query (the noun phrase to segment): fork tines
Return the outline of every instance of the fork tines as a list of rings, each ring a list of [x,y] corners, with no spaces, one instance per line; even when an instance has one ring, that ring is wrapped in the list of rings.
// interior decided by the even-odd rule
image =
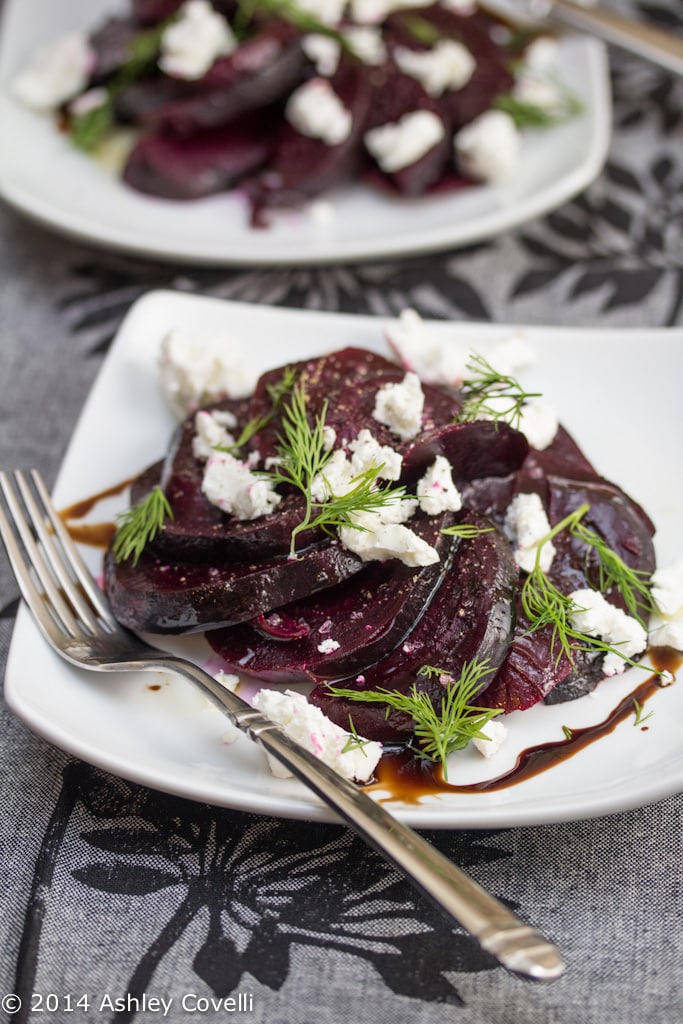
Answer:
[[[32,469],[28,479],[21,471],[0,474],[0,487],[6,503],[7,514],[0,503],[0,532],[22,595],[49,640],[54,644],[65,634],[73,638],[101,630],[103,622],[112,629],[117,625],[100,590],[81,557],[61,518],[51,503],[47,490],[38,472]]]

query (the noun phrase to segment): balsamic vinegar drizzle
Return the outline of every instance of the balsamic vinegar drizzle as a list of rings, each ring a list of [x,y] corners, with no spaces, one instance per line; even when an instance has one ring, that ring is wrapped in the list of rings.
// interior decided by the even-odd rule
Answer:
[[[60,510],[59,515],[72,539],[76,542],[95,547],[108,548],[113,539],[116,529],[115,522],[87,523],[77,522],[87,516],[101,501],[119,494],[132,484],[135,478],[131,478],[123,481],[81,501]]]
[[[390,792],[381,802],[399,801],[416,805],[425,794],[458,793],[463,794],[499,791],[524,781],[568,759],[592,743],[611,732],[623,721],[635,713],[634,700],[641,705],[665,685],[659,675],[653,674],[627,695],[620,702],[602,722],[584,728],[572,729],[571,737],[533,746],[521,752],[514,767],[500,776],[483,782],[465,785],[450,784],[443,781],[436,766],[407,751],[383,757],[377,769],[378,781],[366,788]],[[658,672],[668,671],[673,675],[683,662],[683,655],[668,648],[651,648],[647,654]]]

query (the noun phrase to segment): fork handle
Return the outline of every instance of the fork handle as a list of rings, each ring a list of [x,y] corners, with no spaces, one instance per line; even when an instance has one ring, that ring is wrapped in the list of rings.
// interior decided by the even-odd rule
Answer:
[[[648,23],[629,18],[607,9],[582,5],[571,0],[527,0],[527,6],[533,18],[536,13],[543,19],[564,28],[571,28],[594,36],[645,59],[678,75],[683,75],[683,38],[675,33],[662,30]]]
[[[552,980],[562,974],[565,966],[557,949],[538,930],[523,922],[417,833],[399,821],[358,787],[341,776],[288,736],[283,730],[194,664],[170,656],[157,663],[140,664],[144,668],[173,668],[211,695],[213,701],[237,727],[279,760],[387,860],[405,874],[414,886],[450,915],[478,940],[482,947],[510,970],[537,980]]]

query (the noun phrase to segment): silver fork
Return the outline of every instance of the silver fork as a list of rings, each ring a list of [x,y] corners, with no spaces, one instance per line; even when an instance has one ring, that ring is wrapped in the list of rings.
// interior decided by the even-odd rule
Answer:
[[[231,722],[280,761],[421,891],[477,939],[481,946],[509,970],[537,980],[555,980],[565,969],[559,951],[538,931],[520,920],[425,840],[395,818],[380,805],[291,739],[277,726],[192,662],[150,647],[117,623],[106,601],[53,506],[38,472],[31,471],[32,487],[20,470],[12,475],[0,472],[0,486],[10,514],[9,519],[0,503],[0,532],[22,595],[47,642],[65,659],[77,667],[102,671],[175,671],[205,692]]]

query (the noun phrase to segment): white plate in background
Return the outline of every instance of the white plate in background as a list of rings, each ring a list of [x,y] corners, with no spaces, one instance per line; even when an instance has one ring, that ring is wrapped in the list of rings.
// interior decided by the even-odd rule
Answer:
[[[7,144],[0,146],[0,194],[16,208],[55,230],[96,245],[171,261],[233,265],[313,264],[412,254],[460,246],[488,238],[559,206],[588,185],[601,171],[610,137],[611,105],[605,50],[599,41],[568,35],[559,42],[558,76],[581,100],[585,112],[569,122],[540,132],[525,132],[520,167],[505,188],[483,186],[416,199],[392,197],[361,184],[337,190],[325,197],[333,204],[334,216],[322,223],[308,211],[280,214],[270,229],[250,229],[246,200],[238,192],[182,203],[141,195],[122,184],[113,173],[73,148],[67,137],[56,130],[52,117],[27,110],[9,94],[9,84],[38,45],[72,30],[93,29],[110,13],[127,9],[123,0],[102,0],[98,5],[85,0],[7,0],[0,38],[0,133]]]

